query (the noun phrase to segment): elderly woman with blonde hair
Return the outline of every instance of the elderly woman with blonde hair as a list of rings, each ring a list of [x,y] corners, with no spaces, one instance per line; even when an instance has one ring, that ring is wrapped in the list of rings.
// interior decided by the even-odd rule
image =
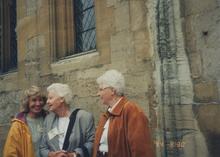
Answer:
[[[24,95],[22,101],[22,112],[18,113],[12,121],[10,130],[9,131],[6,141],[3,153],[3,157],[40,157],[39,146],[43,130],[43,125],[44,117],[46,116],[46,112],[43,109],[44,106],[46,101],[46,97],[42,94],[42,92],[40,88],[36,86],[31,86],[29,89],[25,90]]]
[[[153,145],[152,142],[148,125],[148,120],[143,111],[138,105],[133,102],[129,101],[124,95],[125,83],[124,78],[122,74],[116,70],[109,70],[97,79],[97,82],[99,86],[98,96],[100,97],[102,104],[108,107],[106,113],[102,114],[96,130],[94,146],[93,153],[93,157],[154,157]]]
[[[91,156],[92,147],[93,145],[95,128],[94,125],[94,119],[91,113],[89,113],[81,109],[71,108],[72,92],[70,88],[67,84],[55,83],[47,87],[48,94],[48,98],[47,102],[48,108],[51,113],[46,117],[45,122],[45,128],[40,150],[43,157],[87,157]]]

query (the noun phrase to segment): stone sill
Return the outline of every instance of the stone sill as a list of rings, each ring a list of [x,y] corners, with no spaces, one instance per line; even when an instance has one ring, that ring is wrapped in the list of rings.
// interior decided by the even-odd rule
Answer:
[[[61,74],[65,72],[77,70],[89,68],[98,64],[99,57],[99,53],[96,51],[92,51],[90,52],[71,56],[58,61],[51,64],[51,69],[53,74]]]
[[[3,91],[8,91],[17,90],[18,84],[17,85],[18,76],[18,72],[16,71],[10,71],[10,72],[0,75],[0,92]]]
[[[15,70],[11,71],[10,71],[6,73],[0,74],[0,79],[2,82],[2,80],[4,81],[7,80],[5,81],[10,80],[15,80],[17,78],[18,72]]]

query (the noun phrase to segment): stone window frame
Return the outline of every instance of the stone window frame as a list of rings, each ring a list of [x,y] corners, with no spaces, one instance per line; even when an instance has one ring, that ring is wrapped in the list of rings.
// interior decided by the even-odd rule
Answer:
[[[94,50],[88,51],[81,54],[70,55],[70,56],[59,59],[56,58],[57,52],[62,53],[67,53],[73,47],[68,47],[73,40],[73,33],[74,26],[67,27],[68,33],[66,33],[65,40],[58,40],[57,33],[57,23],[55,19],[56,15],[56,6],[62,7],[60,4],[55,4],[55,0],[49,0],[48,6],[49,16],[49,36],[48,40],[49,44],[49,51],[50,69],[53,74],[63,74],[64,72],[76,70],[82,70],[91,67],[100,67],[111,62],[111,35],[114,31],[113,22],[113,13],[114,7],[106,5],[105,1],[101,0],[94,0],[95,9],[96,37],[96,49]],[[63,47],[62,46],[57,46],[57,43],[61,42],[65,43]],[[67,9],[66,14],[69,13]],[[67,1],[73,1],[71,0],[64,0]],[[67,5],[72,5],[71,3]],[[66,18],[68,19],[68,15]]]
[[[50,25],[50,35],[51,47],[50,47],[52,54],[52,62],[56,62],[65,59],[70,58],[81,55],[87,54],[96,51],[96,46],[92,49],[81,51],[76,50],[76,44],[77,40],[75,39],[76,37],[76,30],[74,16],[74,4],[73,4],[75,0],[68,0],[58,1],[50,0],[50,8],[49,12],[50,16],[49,15]],[[92,1],[94,1],[94,5],[95,7],[95,0]]]
[[[17,47],[16,27],[17,16],[16,13],[16,0],[9,0],[7,1],[0,1],[0,75],[6,73],[15,71],[17,68]]]

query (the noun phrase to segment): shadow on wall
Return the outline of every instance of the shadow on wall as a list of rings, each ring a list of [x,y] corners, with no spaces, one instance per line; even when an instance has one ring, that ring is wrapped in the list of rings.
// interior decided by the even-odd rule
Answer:
[[[208,104],[206,105],[194,106],[194,113],[196,116],[200,129],[204,135],[205,136],[209,152],[211,156],[212,157],[219,157],[220,155],[220,104]]]

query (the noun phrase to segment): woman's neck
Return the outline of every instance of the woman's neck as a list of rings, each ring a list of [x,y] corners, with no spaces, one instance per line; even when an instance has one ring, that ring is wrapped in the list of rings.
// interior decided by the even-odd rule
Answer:
[[[41,113],[36,114],[38,113],[28,112],[27,115],[31,118],[37,118],[41,116]]]
[[[115,96],[110,103],[109,106],[111,108],[118,102],[121,97],[122,96]]]
[[[70,116],[70,112],[69,107],[65,106],[61,107],[63,108],[59,108],[59,110],[55,113],[60,117],[69,117]]]

